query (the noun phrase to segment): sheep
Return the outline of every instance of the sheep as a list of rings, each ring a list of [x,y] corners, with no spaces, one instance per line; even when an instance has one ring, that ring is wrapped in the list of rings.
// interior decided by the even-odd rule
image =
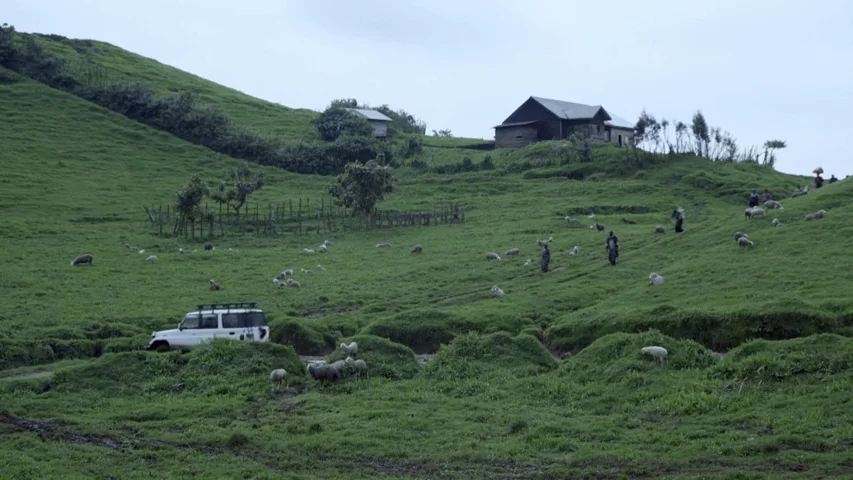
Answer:
[[[377,248],[389,248],[393,245],[390,243],[381,243],[374,246]]]
[[[738,238],[737,242],[739,246],[743,247],[744,248],[749,247],[754,245],[754,242],[749,239],[748,237],[744,236],[739,238]]]
[[[145,252],[145,250],[143,249],[141,249],[137,252],[140,254],[144,254]]]
[[[537,246],[543,246],[547,245],[551,243],[553,239],[553,237],[549,237],[548,239],[544,240],[537,240],[536,242]]]
[[[501,260],[501,258],[497,253],[493,252],[490,252],[486,254],[486,259],[490,261],[493,260]]]
[[[655,358],[656,361],[662,363],[666,360],[668,355],[668,351],[664,347],[658,346],[647,346],[641,348],[641,353],[650,355]]]
[[[317,268],[323,271],[324,271],[328,270],[320,264],[317,264]]]
[[[424,250],[423,249],[422,245],[418,244],[415,244],[409,252],[413,254],[420,253]]]
[[[581,222],[580,219],[574,218],[567,215],[567,216],[564,217],[565,221],[571,224],[574,224],[580,226]]]
[[[204,249],[207,250],[215,250],[215,246],[210,243],[205,243],[204,245]]]
[[[273,282],[276,286],[281,287],[285,287],[287,286],[286,282],[282,282],[279,278],[275,277],[273,278]]]
[[[784,226],[784,222],[783,224],[778,218],[775,218],[770,222],[776,227]]]
[[[312,273],[311,270],[305,269],[306,268],[301,268],[301,273]]]
[[[150,255],[152,256],[148,256],[145,260],[147,262],[156,262],[158,258],[157,257],[156,255]]]
[[[302,251],[303,254],[307,254],[308,255],[317,253],[312,249],[306,248],[305,247]]]
[[[368,372],[368,368],[366,362],[361,359],[355,360],[351,357],[348,356],[344,362],[349,368],[355,371],[357,377],[359,378],[363,375],[367,376]]]
[[[571,256],[575,256],[578,254],[579,250],[579,246],[576,245],[567,253]]]
[[[301,287],[301,283],[293,278],[288,278],[285,283],[287,287],[293,287],[297,288]]]
[[[93,265],[93,255],[89,254],[84,254],[79,256],[78,256],[71,262],[71,266],[81,265],[84,264]]]
[[[622,222],[626,224],[636,224],[638,223],[636,219],[628,218],[621,218]]]
[[[523,265],[526,266],[530,265],[532,262],[532,260],[531,259],[527,259]]]
[[[748,237],[749,236],[745,233],[740,231],[736,231],[734,235],[734,239],[736,242],[739,241],[740,238],[744,237]]]
[[[518,248],[510,248],[505,252],[505,256],[515,256],[519,255],[520,251]]]
[[[358,350],[358,346],[357,342],[354,342],[354,341],[349,344],[343,343],[340,344],[340,349],[344,351],[344,352],[348,354],[353,355],[357,354]]]
[[[346,370],[347,366],[346,362],[342,360],[338,360],[329,364],[331,367],[337,370],[342,373]]]
[[[323,245],[327,246],[331,246],[332,244],[332,242],[328,240],[324,240],[323,243]]]
[[[763,205],[765,209],[777,209],[783,212],[784,208],[778,201],[772,200],[766,200]]]
[[[493,286],[490,290],[493,296],[497,297],[501,297],[505,296],[505,294],[503,290],[496,286]]]
[[[326,245],[322,244],[318,247],[317,251],[320,253],[325,253],[327,252],[327,248]]]
[[[606,225],[596,222],[593,226],[593,227],[599,231],[603,231],[606,227]]]
[[[292,269],[287,269],[283,271],[280,273],[281,277],[294,275],[294,270]]]
[[[314,364],[309,364],[307,368],[308,372],[315,380],[321,381],[330,381],[339,380],[341,377],[341,373],[339,369],[329,364],[324,364],[320,365]]]
[[[221,287],[215,280],[211,279],[210,281],[209,279],[210,289],[210,290],[215,291],[217,291],[221,289]]]
[[[751,219],[757,216],[765,215],[765,210],[759,207],[749,207],[744,210],[745,219]]]
[[[179,254],[188,255],[194,253],[195,250],[184,250],[183,248],[179,248]]]
[[[596,216],[594,212],[591,212],[589,216],[586,218],[592,219],[596,218]]]
[[[791,198],[796,198],[800,196],[805,195],[808,193],[808,186],[805,186],[801,189],[799,189],[792,193]]]
[[[660,285],[664,284],[664,277],[654,272],[649,275],[649,286],[654,285]]]
[[[282,383],[286,384],[287,380],[287,373],[285,369],[274,369],[270,374],[270,381],[273,385],[277,383],[280,387]]]
[[[666,233],[665,232],[665,228],[661,225],[657,225],[655,228],[655,233],[660,234]]]
[[[804,216],[804,221],[807,221],[819,219],[823,218],[827,212],[822,209],[817,212],[811,213]]]

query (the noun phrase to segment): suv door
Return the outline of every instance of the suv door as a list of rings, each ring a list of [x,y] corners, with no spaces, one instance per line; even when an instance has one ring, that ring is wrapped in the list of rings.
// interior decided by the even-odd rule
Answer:
[[[195,337],[196,342],[192,345],[195,346],[210,342],[216,337],[220,330],[219,327],[219,314],[215,313],[203,313],[201,316],[200,326]]]

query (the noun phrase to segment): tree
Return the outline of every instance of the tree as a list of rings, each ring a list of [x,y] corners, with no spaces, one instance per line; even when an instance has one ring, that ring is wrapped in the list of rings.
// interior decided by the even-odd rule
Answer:
[[[692,121],[691,129],[696,143],[698,156],[708,155],[708,147],[711,139],[710,137],[709,128],[704,116],[701,111],[697,111],[694,115]]]
[[[8,67],[12,67],[15,61],[16,51],[14,46],[15,32],[15,28],[7,23],[3,23],[0,27],[0,65]]]
[[[194,237],[194,229],[196,220],[202,216],[200,205],[205,195],[210,193],[209,187],[199,174],[194,174],[187,183],[178,190],[175,201],[175,208],[178,214],[178,220],[175,225],[174,234],[186,233],[185,227],[187,222],[191,222],[192,234]]]
[[[334,141],[343,136],[363,136],[368,137],[372,136],[373,128],[366,119],[348,110],[344,107],[333,104],[323,112],[313,121],[322,139],[328,141]]]
[[[328,193],[337,199],[338,203],[358,213],[364,215],[370,226],[374,226],[375,222],[373,215],[374,209],[377,202],[384,199],[385,195],[393,191],[393,171],[391,167],[381,165],[374,160],[370,160],[365,164],[358,162],[353,162],[346,165],[344,173],[336,177],[336,183],[327,186]]]
[[[450,137],[452,136],[452,133],[450,129],[446,129],[438,130],[432,129],[433,136]]]
[[[264,172],[260,170],[256,171],[252,171],[248,166],[242,165],[235,165],[229,172],[230,187],[226,181],[221,181],[216,191],[209,196],[220,205],[226,205],[230,208],[233,208],[238,217],[240,210],[247,200],[250,194],[262,188],[265,178]]]
[[[675,151],[676,154],[684,153],[686,146],[686,142],[687,130],[688,128],[686,124],[678,120],[675,125],[676,140]]]
[[[768,165],[772,167],[775,163],[775,151],[779,149],[783,149],[787,147],[786,141],[777,140],[775,139],[766,141],[764,145],[764,155],[763,164]]]

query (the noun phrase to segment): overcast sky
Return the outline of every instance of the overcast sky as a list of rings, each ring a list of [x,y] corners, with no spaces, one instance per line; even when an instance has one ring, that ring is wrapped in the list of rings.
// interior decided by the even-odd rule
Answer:
[[[853,170],[853,0],[776,1],[772,0],[612,0],[608,2],[565,0],[240,0],[4,0],[0,20],[21,30],[105,41],[250,94],[288,106],[322,110],[333,98],[354,98],[372,104],[403,108],[428,123],[428,130],[450,128],[455,136],[493,139],[493,128],[531,95],[603,106],[609,111],[634,122],[644,108],[653,115],[687,122],[699,108],[710,124],[731,132],[741,144],[760,144],[773,137],[787,141],[788,148],[778,153],[777,169],[807,175],[818,165],[842,178]]]

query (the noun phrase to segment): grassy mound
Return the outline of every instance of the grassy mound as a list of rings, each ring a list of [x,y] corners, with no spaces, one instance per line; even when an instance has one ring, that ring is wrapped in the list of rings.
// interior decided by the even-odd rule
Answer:
[[[368,364],[369,376],[378,376],[391,379],[403,379],[412,378],[420,372],[421,367],[413,352],[409,347],[391,341],[385,338],[369,335],[358,335],[350,338],[341,339],[342,343],[356,342],[359,346],[358,353],[354,358],[363,359]],[[328,356],[328,361],[332,362],[345,359],[348,355],[339,348]]]
[[[821,381],[827,376],[850,371],[853,367],[853,339],[833,334],[822,334],[783,341],[771,341],[760,339],[746,343],[729,352],[725,357],[714,369],[711,374],[728,378],[749,379],[766,379],[776,381],[799,379],[810,381]]]
[[[616,333],[603,336],[571,358],[564,361],[563,371],[570,379],[582,382],[616,382],[631,372],[651,372],[661,368],[681,370],[686,369],[706,368],[716,363],[720,358],[692,340],[677,339],[667,336],[656,330],[650,330],[643,333]],[[661,346],[667,349],[668,355],[666,365],[661,367],[652,356],[641,353],[641,348],[654,345]]]
[[[322,355],[334,349],[337,338],[323,326],[308,322],[294,319],[279,320],[269,322],[271,332],[270,340],[275,343],[292,346],[299,355]]]
[[[425,377],[435,380],[474,379],[486,376],[492,371],[498,370],[512,372],[519,376],[538,374],[556,368],[558,361],[535,337],[527,334],[512,336],[504,331],[486,335],[471,333],[458,336],[448,345],[443,347],[425,369]]]

